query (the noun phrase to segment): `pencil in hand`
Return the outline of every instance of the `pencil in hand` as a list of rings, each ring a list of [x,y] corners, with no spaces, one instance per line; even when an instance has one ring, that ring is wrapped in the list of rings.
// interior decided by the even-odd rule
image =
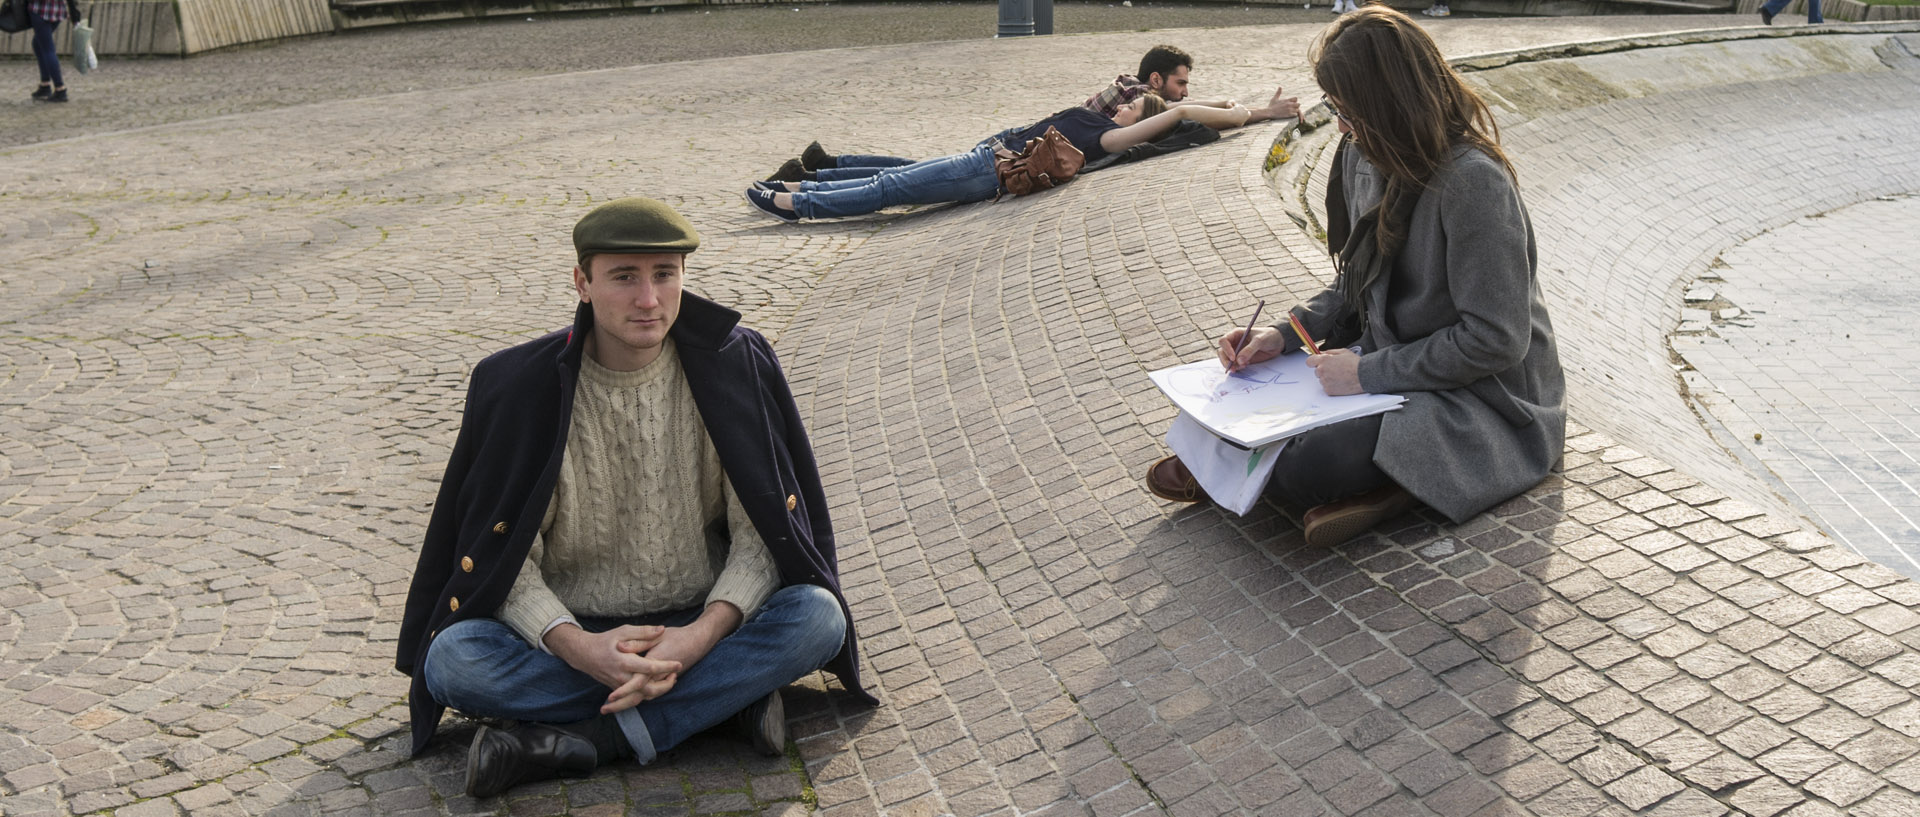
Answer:
[[[1288,319],[1293,330],[1301,340],[1304,347],[1310,354],[1317,355],[1321,353],[1319,348],[1294,313],[1289,312]]]
[[[1250,339],[1252,332],[1260,314],[1264,307],[1264,299],[1260,299],[1255,311],[1246,328],[1234,346],[1232,365],[1228,370],[1230,372],[1239,370],[1238,358]]]

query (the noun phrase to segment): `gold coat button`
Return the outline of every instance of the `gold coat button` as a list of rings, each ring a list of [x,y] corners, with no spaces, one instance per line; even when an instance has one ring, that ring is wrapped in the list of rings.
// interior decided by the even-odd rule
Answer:
[[[449,605],[450,611],[456,612],[459,608],[460,604],[458,597],[450,598]]]
[[[474,561],[469,557],[462,557],[460,564],[463,572],[472,572],[474,568]]]
[[[790,494],[786,500],[786,506],[789,511],[794,510],[797,506],[797,500],[796,496]]]
[[[502,521],[495,524],[492,529],[495,534],[504,534],[508,532],[509,528],[506,522]]]

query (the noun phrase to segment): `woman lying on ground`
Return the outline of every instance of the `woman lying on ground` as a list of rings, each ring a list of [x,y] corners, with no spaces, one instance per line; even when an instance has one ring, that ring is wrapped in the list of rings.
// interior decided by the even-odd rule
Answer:
[[[1427,34],[1407,16],[1381,5],[1367,5],[1334,21],[1313,50],[1314,72],[1343,133],[1327,188],[1328,238],[1338,272],[1334,285],[1292,311],[1327,350],[1308,359],[1327,394],[1398,393],[1407,399],[1400,410],[1323,427],[1294,438],[1278,453],[1267,492],[1282,504],[1308,508],[1302,526],[1311,546],[1338,545],[1420,500],[1458,523],[1539,483],[1561,456],[1565,432],[1564,385],[1548,315],[1535,274],[1536,251],[1528,217],[1487,105],[1453,72]],[[1236,354],[1244,329],[1229,330],[1218,343],[1220,361],[1231,369],[1300,349],[1301,340],[1274,327],[1257,329]],[[1178,458],[1167,457],[1150,468],[1145,479],[1152,494],[1177,502],[1206,498]]]
[[[1253,111],[1237,104],[1232,107],[1180,106],[1169,109],[1163,99],[1149,92],[1120,109],[1112,119],[1081,107],[1069,108],[1024,128],[1002,133],[1002,138],[986,140],[968,152],[894,167],[873,168],[871,173],[831,181],[759,182],[745,193],[750,203],[762,211],[784,221],[859,215],[902,204],[965,203],[991,199],[1002,192],[995,168],[995,143],[1017,152],[1051,127],[1057,128],[1089,161],[1162,137],[1184,118],[1217,128],[1239,126],[1252,117]]]

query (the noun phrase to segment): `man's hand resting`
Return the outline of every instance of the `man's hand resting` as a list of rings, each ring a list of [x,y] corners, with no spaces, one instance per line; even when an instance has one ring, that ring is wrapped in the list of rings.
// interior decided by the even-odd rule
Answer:
[[[650,641],[638,639],[622,642],[619,649],[656,659],[677,662],[684,668],[690,668],[699,662],[723,638],[737,629],[744,617],[739,609],[729,602],[717,601],[708,605],[699,618],[683,627],[667,627],[659,637]]]
[[[549,649],[569,665],[612,689],[607,702],[601,709],[601,714],[610,714],[664,694],[671,688],[687,664],[646,654],[665,638],[667,627],[624,625],[601,633],[590,633],[572,624],[563,623],[548,632],[544,640]]]
[[[561,623],[544,638],[549,649],[572,667],[585,673],[612,689],[600,712],[608,715],[668,693],[682,672],[696,664],[723,638],[737,629],[744,617],[739,609],[729,602],[719,601],[709,604],[698,619],[683,627],[625,625],[600,633],[589,633],[574,625]]]

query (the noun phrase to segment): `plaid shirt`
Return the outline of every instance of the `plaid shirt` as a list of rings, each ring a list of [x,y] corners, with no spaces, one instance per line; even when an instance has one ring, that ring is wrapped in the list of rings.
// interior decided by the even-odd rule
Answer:
[[[1084,102],[1083,107],[1111,118],[1124,106],[1136,99],[1143,93],[1149,90],[1148,86],[1133,75],[1120,75],[1108,86]]]
[[[68,19],[68,9],[66,0],[28,0],[27,5],[32,14],[40,19],[56,24]]]

